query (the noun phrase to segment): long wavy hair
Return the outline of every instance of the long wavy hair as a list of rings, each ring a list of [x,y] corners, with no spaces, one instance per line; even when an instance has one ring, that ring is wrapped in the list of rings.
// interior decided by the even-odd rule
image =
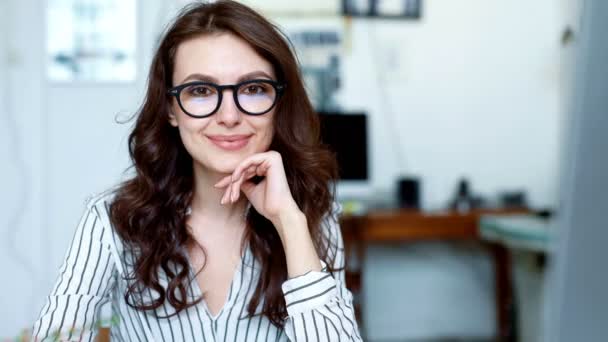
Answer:
[[[191,238],[186,228],[186,217],[193,193],[193,160],[183,145],[177,129],[169,124],[168,115],[172,99],[166,93],[171,86],[177,48],[184,41],[201,35],[221,33],[231,33],[243,39],[261,56],[271,63],[279,81],[286,83],[286,88],[275,109],[274,134],[270,147],[281,154],[289,186],[296,202],[306,216],[310,232],[320,258],[326,262],[331,273],[335,272],[328,239],[323,232],[322,224],[326,215],[331,212],[335,191],[334,186],[338,171],[335,156],[320,141],[319,119],[310,102],[305,90],[295,54],[290,47],[289,41],[277,27],[247,6],[231,1],[218,1],[213,3],[196,3],[185,7],[163,34],[150,67],[146,96],[136,115],[137,119],[128,139],[129,154],[132,161],[133,176],[119,185],[114,192],[114,199],[109,207],[111,221],[127,249],[134,252],[133,268],[126,278],[131,281],[124,297],[128,305],[139,310],[154,310],[167,301],[176,309],[175,314],[200,302],[202,297],[189,302],[190,264],[182,249]],[[252,253],[261,266],[260,279],[247,309],[250,316],[254,315],[263,298],[262,312],[275,326],[282,327],[287,314],[281,285],[287,278],[286,256],[281,241],[274,226],[251,206],[246,218],[247,224],[244,241],[249,242]],[[144,302],[142,294],[148,288],[159,294],[149,302]],[[166,288],[158,281],[161,268],[169,279]]]

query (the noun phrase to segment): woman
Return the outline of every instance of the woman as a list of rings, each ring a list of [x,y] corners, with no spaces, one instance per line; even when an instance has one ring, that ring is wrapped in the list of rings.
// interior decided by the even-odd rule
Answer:
[[[360,341],[350,293],[344,286],[344,249],[337,218],[339,208],[328,185],[336,178],[335,158],[319,144],[319,123],[305,92],[294,56],[278,29],[250,8],[232,1],[221,1],[210,4],[195,4],[184,9],[165,34],[151,64],[147,94],[128,142],[135,171],[133,177],[114,189],[89,199],[56,283],[33,328],[34,339],[93,340],[99,321],[99,308],[108,301],[112,305],[111,336],[116,341]]]

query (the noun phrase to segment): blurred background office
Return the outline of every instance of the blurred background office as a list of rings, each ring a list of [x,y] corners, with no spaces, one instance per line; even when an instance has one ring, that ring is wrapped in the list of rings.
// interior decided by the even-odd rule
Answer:
[[[343,228],[349,254],[348,285],[355,295],[358,317],[366,341],[607,341],[608,335],[600,323],[608,321],[608,276],[600,261],[606,259],[607,225],[601,222],[606,213],[608,124],[608,44],[607,3],[600,0],[391,0],[311,0],[307,1],[249,0],[241,1],[258,9],[286,32],[296,50],[309,93],[322,120],[324,141],[336,151],[342,168],[337,195],[344,207]],[[188,0],[0,0],[0,83],[1,231],[0,340],[16,338],[32,325],[50,290],[88,196],[104,190],[128,176],[127,136],[133,115],[143,99],[150,57],[166,24]]]

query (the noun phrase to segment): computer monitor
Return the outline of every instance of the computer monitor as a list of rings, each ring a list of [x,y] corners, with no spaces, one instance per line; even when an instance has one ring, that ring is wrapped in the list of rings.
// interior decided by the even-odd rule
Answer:
[[[337,194],[339,198],[366,197],[370,194],[369,146],[369,137],[367,121],[367,115],[362,112],[334,112],[320,111],[319,114],[321,125],[321,139],[336,154],[339,170],[339,181],[337,185]]]

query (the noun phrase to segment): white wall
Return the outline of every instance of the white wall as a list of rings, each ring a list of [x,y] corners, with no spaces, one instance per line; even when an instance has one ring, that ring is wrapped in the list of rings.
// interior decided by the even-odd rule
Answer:
[[[552,205],[556,197],[555,173],[559,138],[559,5],[549,0],[536,1],[426,0],[423,18],[420,22],[384,22],[357,20],[352,23],[352,50],[344,62],[345,69],[344,88],[341,97],[349,109],[367,109],[371,117],[373,187],[380,192],[390,188],[399,173],[423,175],[423,204],[426,209],[445,205],[459,176],[470,176],[475,191],[491,194],[504,188],[526,188],[534,205]],[[2,238],[21,252],[33,271],[21,266],[20,254],[2,247],[2,266],[14,282],[3,282],[1,306],[16,308],[16,313],[0,321],[0,337],[11,337],[34,320],[55,277],[87,196],[117,181],[127,164],[126,143],[127,126],[113,124],[117,112],[133,113],[142,99],[148,61],[161,25],[173,9],[163,1],[140,3],[137,25],[140,31],[138,80],[132,84],[102,84],[55,85],[46,83],[43,65],[44,6],[13,0],[2,4],[11,7],[9,22],[12,34],[9,42],[18,57],[8,71],[13,99],[8,111],[16,117],[19,150],[14,146],[2,151],[2,159],[11,161],[2,173],[2,204],[0,213],[3,220],[16,212],[21,196],[25,194],[26,211],[13,226],[2,221]],[[420,244],[398,248],[379,247],[369,249],[365,283],[369,310],[365,313],[371,338],[400,338],[443,335],[489,336],[494,332],[492,278],[489,260],[482,250],[461,245]],[[398,130],[402,153],[396,158],[394,141],[387,131],[391,124]],[[22,173],[12,151],[19,151],[26,164]],[[8,137],[3,130],[0,139]]]
[[[526,189],[533,205],[552,205],[556,197],[555,168],[557,157],[559,102],[559,37],[560,27],[559,8],[554,1],[498,1],[465,0],[461,1],[425,1],[423,21],[406,22],[355,20],[352,26],[352,54],[346,61],[343,102],[347,107],[368,109],[372,118],[374,183],[377,188],[389,188],[400,173],[417,174],[423,176],[423,205],[427,208],[443,207],[453,193],[458,178],[464,175],[471,179],[474,190],[490,196],[503,189]],[[398,130],[398,141],[391,133],[391,124]]]
[[[60,85],[48,83],[45,72],[45,1],[1,1],[0,18],[6,30],[2,35],[2,65],[0,74],[4,88],[0,88],[7,96],[1,97],[0,156],[5,162],[1,173],[0,222],[1,232],[0,265],[5,275],[0,296],[0,331],[0,338],[15,338],[24,329],[29,329],[37,316],[58,274],[59,267],[83,209],[85,197],[117,181],[123,168],[127,166],[125,134],[127,127],[114,124],[115,114],[122,110],[133,112],[141,98],[142,77],[135,83],[126,85],[110,84],[99,85],[87,84]]]
[[[40,293],[44,287],[40,286],[50,274],[42,266],[48,257],[42,250],[45,241],[49,241],[48,232],[43,225],[45,209],[42,202],[45,184],[42,180],[44,154],[41,147],[45,136],[43,111],[44,105],[42,67],[42,9],[36,4],[14,1],[2,1],[0,18],[2,30],[2,78],[0,82],[4,83],[2,102],[0,109],[0,157],[2,161],[0,212],[0,267],[3,273],[0,295],[0,337],[16,337],[21,328],[27,328],[33,312],[41,300]]]
[[[426,1],[422,22],[403,22],[355,20],[352,25],[352,52],[345,62],[345,78],[342,102],[352,109],[368,109],[371,117],[372,135],[372,183],[379,192],[390,188],[398,174],[415,174],[423,177],[422,203],[424,208],[434,209],[446,206],[460,176],[470,177],[474,191],[491,196],[504,189],[525,189],[533,206],[554,206],[556,202],[561,117],[560,84],[560,33],[562,20],[559,5],[553,1],[498,1],[464,0],[460,1]],[[374,247],[369,249],[364,284],[367,289],[364,299],[369,306],[364,316],[368,324],[368,337],[375,339],[392,339],[455,336],[490,336],[495,332],[493,278],[489,256],[483,249],[460,245],[415,244],[396,247]],[[398,138],[390,129],[396,127]]]

